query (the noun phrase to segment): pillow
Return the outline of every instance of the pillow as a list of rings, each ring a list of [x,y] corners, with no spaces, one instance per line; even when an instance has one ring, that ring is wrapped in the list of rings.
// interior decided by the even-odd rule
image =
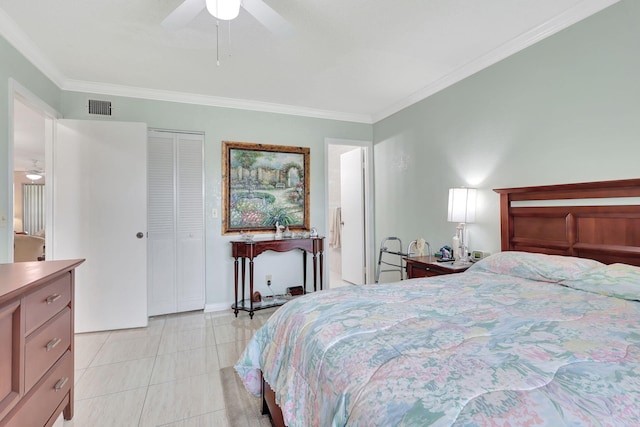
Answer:
[[[597,261],[583,258],[513,251],[507,251],[494,254],[474,264],[468,271],[482,271],[518,277],[533,280],[549,282],[557,282],[578,277],[585,272],[605,265]]]
[[[560,284],[572,288],[594,293],[630,300],[640,301],[640,268],[624,264],[612,264],[588,271],[573,280],[562,281]]]

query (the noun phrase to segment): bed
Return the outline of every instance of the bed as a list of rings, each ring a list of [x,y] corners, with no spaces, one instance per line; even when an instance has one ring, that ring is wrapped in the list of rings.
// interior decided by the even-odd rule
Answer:
[[[640,267],[640,205],[630,204],[628,197],[640,197],[640,179],[591,183],[495,190],[501,195],[502,252],[477,263],[464,273],[378,285],[322,291],[292,301],[281,307],[253,337],[235,367],[248,390],[264,397],[276,425],[302,426],[483,425],[640,425]],[[553,200],[581,201],[559,207]],[[613,206],[599,203],[616,197]]]

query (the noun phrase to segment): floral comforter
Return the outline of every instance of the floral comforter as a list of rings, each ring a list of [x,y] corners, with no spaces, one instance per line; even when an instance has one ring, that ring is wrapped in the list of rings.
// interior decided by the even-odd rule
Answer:
[[[235,367],[248,390],[257,396],[260,392],[260,370],[274,391],[288,426],[487,426],[640,425],[640,301],[640,269],[626,266],[605,266],[594,261],[513,252],[497,254],[480,262],[464,273],[388,284],[335,289],[314,293],[291,301],[279,309],[253,337]]]

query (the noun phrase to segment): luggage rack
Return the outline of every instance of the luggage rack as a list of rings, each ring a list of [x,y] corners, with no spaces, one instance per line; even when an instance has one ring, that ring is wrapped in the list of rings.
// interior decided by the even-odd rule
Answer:
[[[400,280],[404,280],[406,269],[404,258],[414,255],[417,244],[417,240],[411,241],[407,247],[406,252],[402,252],[402,242],[400,238],[396,237],[386,237],[381,241],[375,278],[375,283],[379,283],[380,274],[384,272],[398,272],[400,275]],[[383,260],[383,255],[390,256],[398,256],[398,262],[395,263]],[[389,241],[395,246],[397,245],[397,250],[391,250],[386,246]],[[382,264],[392,267],[391,269],[382,269]],[[430,246],[428,242],[424,242],[429,248],[429,254],[430,252]]]

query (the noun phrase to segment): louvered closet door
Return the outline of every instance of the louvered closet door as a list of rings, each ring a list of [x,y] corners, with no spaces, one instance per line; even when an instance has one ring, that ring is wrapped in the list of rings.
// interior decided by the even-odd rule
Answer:
[[[155,315],[193,310],[203,308],[205,295],[204,290],[205,283],[203,187],[203,136],[199,134],[191,134],[155,131],[150,131],[148,141],[148,170],[149,194],[148,209],[149,214],[148,229],[148,288],[148,307],[149,315]]]
[[[174,143],[172,134],[161,134],[157,132],[149,132],[148,145],[148,271],[148,312],[149,316],[176,312],[175,264],[176,254],[175,247],[176,229],[175,200],[176,196],[174,170]]]
[[[177,218],[177,307],[178,311],[188,311],[204,308],[204,292],[205,274],[204,243],[203,168],[203,143],[201,135],[185,135],[178,138],[177,149],[177,181],[178,193]]]

